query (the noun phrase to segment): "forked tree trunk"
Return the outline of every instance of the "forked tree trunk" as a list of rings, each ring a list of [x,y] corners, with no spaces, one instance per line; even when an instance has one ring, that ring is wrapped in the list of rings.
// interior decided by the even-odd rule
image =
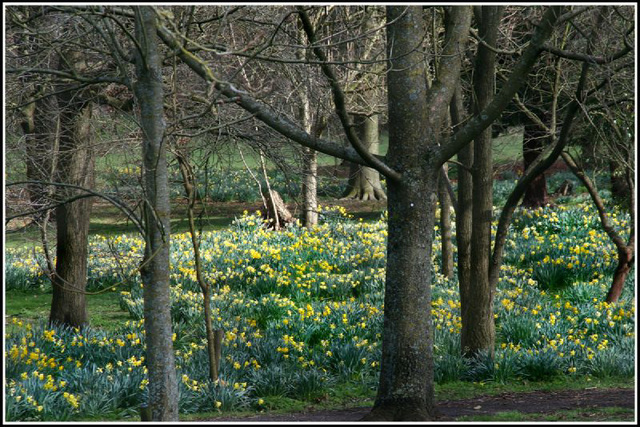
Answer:
[[[145,248],[143,261],[140,269],[144,292],[144,317],[146,336],[146,364],[148,369],[149,389],[148,405],[153,421],[178,421],[178,386],[172,338],[171,303],[169,281],[170,207],[165,135],[161,59],[156,39],[156,15],[152,7],[140,6],[136,8],[135,32],[138,45],[136,64],[137,81],[134,86],[136,98],[139,105],[142,136],[143,177],[145,228]]]
[[[495,326],[493,314],[493,298],[494,294],[489,277],[492,239],[491,230],[493,199],[493,172],[491,126],[488,126],[474,141],[472,212],[469,284],[461,288],[461,303],[465,308],[462,313],[461,348],[464,355],[472,356],[485,351],[493,355],[495,342]],[[474,74],[475,103],[474,108],[476,114],[483,110],[494,96],[495,53],[483,45],[479,45]],[[497,34],[503,7],[494,7],[482,6],[480,10],[479,36],[491,46],[496,46]]]
[[[379,386],[373,410],[363,419],[370,421],[422,421],[434,419],[433,334],[431,319],[431,288],[432,276],[431,253],[437,196],[437,184],[441,166],[430,161],[426,153],[435,146],[450,99],[447,86],[429,103],[424,71],[415,64],[423,64],[423,57],[414,47],[421,43],[425,28],[421,7],[389,7],[387,9],[387,21],[391,23],[387,30],[387,51],[394,67],[388,73],[389,139],[388,164],[394,170],[402,172],[401,178],[388,180],[388,233],[382,353]],[[469,9],[455,7],[456,25],[448,29],[447,38],[456,33],[467,34],[470,21]],[[460,50],[462,41],[451,37],[451,46]],[[459,69],[447,70],[457,79]],[[430,105],[439,114],[430,114]]]
[[[380,175],[378,171],[374,169],[353,163],[349,163],[349,178],[347,188],[342,197],[346,199],[371,200],[386,200],[386,195],[380,181]],[[358,115],[354,115],[354,123],[357,127],[359,137],[370,153],[379,154],[379,145],[378,114],[370,116]]]

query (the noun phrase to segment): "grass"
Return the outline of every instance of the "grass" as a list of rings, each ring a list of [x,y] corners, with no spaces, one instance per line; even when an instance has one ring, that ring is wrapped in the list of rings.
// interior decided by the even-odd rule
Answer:
[[[34,322],[48,318],[51,305],[52,296],[51,289],[44,291],[35,290],[31,291],[5,290],[5,321],[10,328],[12,318],[28,322]],[[87,296],[87,307],[89,314],[91,327],[111,331],[115,330],[130,318],[130,314],[119,307],[119,293],[113,292],[104,292]]]
[[[122,213],[116,207],[100,201],[93,208],[91,218],[90,234],[110,236],[120,234],[137,232],[133,224],[127,223]],[[233,209],[234,204],[215,203],[211,206],[210,213],[199,219],[206,231],[220,229],[229,226],[235,215],[239,215],[250,204],[256,210],[255,203],[246,203]],[[494,140],[494,160],[496,164],[509,163],[521,158],[521,146],[522,132],[502,135]],[[137,153],[135,150],[124,153],[117,150],[96,158],[96,174],[99,179],[104,172],[132,163]],[[41,242],[40,231],[35,227],[28,227],[5,234],[5,247],[11,248],[40,246]],[[214,155],[212,164],[224,164],[231,169],[246,170],[245,166],[234,146],[227,146]],[[173,232],[185,232],[188,228],[186,214],[179,204],[174,204],[171,223]],[[17,153],[11,153],[16,160],[8,170],[11,174],[11,180],[18,180],[25,173]],[[365,220],[376,220],[380,213],[380,209],[358,212],[358,207],[348,209],[356,217]],[[260,166],[259,159],[253,151],[246,148],[243,152],[248,166],[254,169]],[[117,134],[126,134],[131,126],[127,117],[121,117],[111,125],[118,126]],[[337,161],[334,157],[320,153],[318,157],[319,166],[335,165]],[[385,155],[388,149],[388,134],[383,131],[380,135],[380,154]],[[55,231],[50,229],[50,239],[55,240]],[[451,178],[455,177],[456,170],[452,167]],[[98,179],[101,184],[105,180]],[[334,202],[322,201],[326,204]],[[220,206],[228,206],[219,210]]]
[[[486,383],[458,381],[442,384],[436,384],[436,401],[441,400],[452,400],[469,399],[481,396],[495,396],[506,392],[515,393],[523,393],[535,391],[542,391],[549,392],[565,390],[581,390],[587,388],[633,388],[634,384],[627,379],[613,378],[597,378],[585,377],[577,378],[573,377],[569,379],[565,377],[560,377],[550,381],[537,382],[519,381],[520,382],[513,381],[507,384],[496,383],[492,382]]]
[[[501,422],[524,422],[547,421],[573,422],[580,421],[588,421],[592,422],[603,421],[611,422],[620,421],[634,421],[635,410],[627,408],[612,407],[610,408],[588,408],[569,410],[564,410],[551,413],[540,414],[536,413],[524,413],[517,411],[507,411],[494,414],[471,416],[464,416],[460,417],[455,421],[472,422],[488,421]]]

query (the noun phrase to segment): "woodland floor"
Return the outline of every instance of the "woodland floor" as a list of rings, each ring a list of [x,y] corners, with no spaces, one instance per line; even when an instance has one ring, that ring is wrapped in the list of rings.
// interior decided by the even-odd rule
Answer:
[[[436,405],[438,413],[437,421],[450,422],[466,416],[494,415],[503,412],[519,412],[523,414],[540,414],[536,419],[542,421],[549,415],[566,410],[579,410],[579,418],[588,421],[604,421],[608,419],[599,412],[600,409],[614,407],[618,408],[635,409],[635,390],[627,388],[599,389],[592,389],[552,391],[540,391],[520,393],[504,393],[493,396],[475,397],[470,399],[438,401]],[[223,421],[244,423],[253,422],[357,422],[370,411],[370,407],[359,407],[334,410],[314,410],[311,405],[308,411],[283,414],[272,414],[264,413],[250,416],[234,417],[225,416],[208,419],[200,419],[196,421]],[[623,414],[622,421],[635,421],[631,412]]]

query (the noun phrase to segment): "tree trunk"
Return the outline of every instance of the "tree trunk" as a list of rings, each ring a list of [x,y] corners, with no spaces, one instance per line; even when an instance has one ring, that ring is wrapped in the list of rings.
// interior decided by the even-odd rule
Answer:
[[[262,195],[266,202],[267,208],[263,216],[263,218],[269,221],[269,227],[273,227],[274,230],[279,230],[294,222],[295,218],[290,212],[278,192],[274,190],[269,190]]]
[[[216,336],[223,332],[220,330],[214,330],[212,326],[211,299],[211,284],[206,281],[202,274],[202,267],[200,251],[200,243],[196,230],[194,209],[197,195],[196,192],[196,183],[187,152],[183,153],[176,151],[176,158],[178,162],[183,181],[183,185],[188,202],[187,209],[188,220],[193,250],[197,280],[202,292],[203,298],[204,317],[207,342],[207,347],[209,362],[209,377],[211,381],[218,381],[218,376],[220,359]]]
[[[374,169],[353,163],[349,163],[349,180],[343,198],[347,199],[370,200],[386,200],[386,195],[380,182],[380,175],[378,171]],[[354,115],[354,125],[357,126],[359,137],[363,143],[372,154],[379,154],[379,145],[378,114],[371,115],[373,116]]]
[[[611,286],[606,297],[606,302],[610,303],[614,303],[618,301],[622,293],[626,279],[633,265],[634,253],[633,246],[630,245],[624,248],[618,248],[618,264],[615,271]]]
[[[438,199],[440,207],[441,250],[441,266],[443,276],[449,279],[453,278],[454,268],[451,217],[451,210],[452,204],[449,195],[446,182],[447,176],[447,169],[445,164],[442,170],[438,186]]]
[[[52,279],[52,300],[49,320],[50,324],[61,324],[77,327],[87,325],[89,318],[87,310],[85,293],[87,282],[88,239],[93,198],[84,198],[59,206],[56,210],[57,236],[56,267]],[[59,155],[59,176],[58,181],[92,189],[94,182],[94,170],[95,160],[91,135],[92,104],[80,107],[74,102],[61,103],[60,122],[61,129]],[[61,187],[57,192],[59,199],[65,200],[78,195],[81,191]],[[74,93],[74,97],[79,95]]]
[[[304,158],[303,163],[304,170],[303,175],[304,226],[308,228],[314,228],[318,223],[318,212],[317,189],[317,152],[314,150],[306,147],[302,149]]]
[[[470,172],[473,165],[474,143],[470,142],[457,153],[459,164],[457,168],[458,180],[458,208],[456,214],[456,240],[458,260],[458,269],[459,293],[465,304],[461,303],[461,317],[465,319],[470,317],[466,312],[469,306],[464,298],[470,293],[471,281],[471,240],[473,196],[473,180]],[[458,87],[450,106],[452,124],[454,128],[464,122],[464,108],[461,91]]]
[[[387,262],[385,288],[383,334],[380,380],[373,410],[363,419],[369,421],[421,421],[434,419],[433,350],[431,319],[431,250],[435,217],[438,166],[426,164],[424,153],[428,146],[434,142],[436,133],[427,119],[426,84],[423,69],[416,65],[423,63],[420,54],[413,50],[421,41],[425,28],[420,7],[387,7],[388,39],[389,55],[397,58],[388,74],[389,133],[388,165],[403,174],[400,180],[389,180]]]
[[[39,90],[33,97],[33,101],[25,106],[22,110],[23,119],[21,125],[26,141],[25,148],[26,162],[26,178],[31,181],[54,181],[53,174],[57,167],[56,163],[59,135],[59,123],[57,113],[57,97],[53,96],[38,99],[44,94]],[[46,186],[33,183],[28,186],[29,199],[31,207],[34,210],[42,208],[51,202],[52,194],[48,194],[49,190]],[[45,213],[38,213],[34,218],[37,222]],[[50,190],[55,193],[55,188]]]
[[[87,265],[88,261],[88,236],[93,198],[84,198],[58,206],[55,211],[57,230],[56,266],[52,276],[52,301],[49,322],[78,327],[88,324],[89,318],[86,305]],[[94,172],[95,160],[91,125],[93,109],[92,103],[84,100],[85,94],[79,90],[73,90],[66,84],[60,84],[53,87],[57,90],[56,100],[58,116],[57,149],[57,169],[52,169],[54,181],[89,188],[94,188]],[[77,51],[67,49],[60,52],[57,59],[59,69],[63,71],[73,71],[85,68],[83,55]],[[63,202],[78,195],[83,195],[82,191],[65,187],[56,188],[56,200]],[[48,116],[52,112],[41,112]],[[51,160],[46,162],[51,165]]]
[[[474,141],[474,147],[472,211],[470,271],[469,276],[471,283],[463,288],[461,295],[461,305],[466,306],[462,313],[461,350],[466,356],[473,356],[482,351],[494,352],[495,338],[495,327],[493,315],[493,293],[489,276],[491,253],[491,236],[493,176],[491,126],[488,126]],[[495,53],[483,45],[479,45],[474,74],[475,101],[474,106],[475,114],[479,114],[489,103],[494,96],[495,60]],[[502,7],[492,7],[484,6],[480,8],[481,16],[478,16],[480,37],[492,46],[496,45],[498,28],[502,12]]]
[[[317,182],[317,152],[311,148],[303,147],[303,180],[302,187],[303,195],[304,225],[308,228],[312,228],[316,226],[318,222]],[[313,128],[311,107],[309,97],[306,91],[301,91],[302,104],[300,113],[305,131],[311,133]]]
[[[523,166],[525,171],[537,158],[540,154],[549,143],[549,137],[546,131],[527,119],[527,123],[524,125],[523,148]],[[536,208],[545,206],[548,201],[547,186],[545,174],[542,173],[532,181],[526,191],[521,205],[528,208]],[[541,118],[545,119],[544,113]]]
[[[144,292],[144,316],[146,335],[146,361],[149,379],[149,405],[153,421],[178,421],[178,388],[172,340],[172,328],[170,312],[171,305],[169,279],[170,213],[168,176],[164,135],[163,98],[161,59],[156,40],[156,17],[153,8],[142,6],[136,8],[136,38],[139,45],[136,60],[137,81],[134,88],[140,111],[140,120],[143,137],[143,183],[145,198],[145,250],[143,262],[140,269]]]

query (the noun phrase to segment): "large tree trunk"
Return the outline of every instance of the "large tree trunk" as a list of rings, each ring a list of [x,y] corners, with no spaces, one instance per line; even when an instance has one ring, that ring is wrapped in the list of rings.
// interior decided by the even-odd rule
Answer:
[[[493,354],[495,341],[495,327],[493,315],[493,292],[489,277],[489,270],[491,254],[491,236],[493,176],[491,126],[488,126],[474,141],[474,149],[472,210],[470,271],[469,276],[471,283],[461,288],[461,305],[466,308],[462,311],[461,348],[464,355],[472,356],[482,351],[487,351]],[[474,74],[475,114],[479,114],[489,103],[494,94],[495,62],[495,53],[483,45],[479,45]],[[496,46],[497,32],[503,8],[482,6],[477,17],[479,23],[479,36],[491,46]]]
[[[87,312],[85,291],[87,282],[88,238],[92,203],[93,198],[84,198],[59,206],[56,210],[57,236],[56,267],[52,279],[52,301],[49,322],[79,327],[87,324],[89,317]],[[59,182],[76,185],[86,188],[92,188],[94,183],[94,170],[95,160],[91,135],[92,104],[79,107],[74,101],[61,103],[60,122],[61,129],[59,159]],[[63,201],[83,193],[77,190],[64,187],[57,190],[58,197]]]
[[[349,163],[349,178],[347,188],[344,193],[343,198],[363,200],[386,200],[386,195],[381,185],[379,172],[375,169],[363,166],[353,163]],[[379,154],[379,145],[378,114],[369,116],[359,115],[354,115],[354,125],[357,126],[359,138],[372,154]]]
[[[388,180],[388,208],[389,212],[383,334],[380,380],[374,407],[365,420],[396,421],[421,421],[434,419],[433,346],[433,334],[431,322],[431,284],[432,274],[431,253],[437,196],[437,182],[441,164],[435,164],[424,154],[434,147],[442,127],[443,114],[430,115],[427,90],[422,56],[414,47],[420,45],[425,29],[421,7],[387,7],[387,19],[390,23],[387,34],[388,53],[393,67],[388,73],[389,139],[388,163],[392,169],[401,173],[401,178]],[[437,109],[446,108],[450,101],[446,86],[430,104]],[[469,15],[464,15],[462,7],[456,10],[464,28]]]
[[[52,276],[52,301],[49,322],[79,327],[87,324],[89,319],[86,304],[86,297],[88,250],[88,236],[93,198],[84,198],[58,206],[55,211],[57,230],[56,266]],[[93,105],[84,99],[85,95],[82,91],[72,89],[66,83],[55,86],[57,91],[56,100],[58,117],[57,154],[57,167],[53,175],[55,181],[87,188],[93,188],[95,159],[91,126]],[[80,52],[72,50],[63,50],[58,55],[58,68],[64,71],[76,71],[86,68],[83,56]],[[79,190],[62,186],[56,190],[56,200],[63,202],[84,194]],[[49,116],[52,112],[40,112]]]
[[[145,249],[143,262],[140,269],[144,290],[144,316],[146,335],[146,361],[149,379],[149,406],[153,421],[178,421],[178,388],[172,340],[172,328],[170,312],[171,305],[169,279],[170,212],[168,176],[166,157],[166,143],[164,139],[163,96],[161,61],[156,39],[156,16],[152,7],[136,7],[136,36],[139,46],[136,59],[137,81],[134,88],[140,111],[140,120],[143,137],[143,183],[145,199]]]

